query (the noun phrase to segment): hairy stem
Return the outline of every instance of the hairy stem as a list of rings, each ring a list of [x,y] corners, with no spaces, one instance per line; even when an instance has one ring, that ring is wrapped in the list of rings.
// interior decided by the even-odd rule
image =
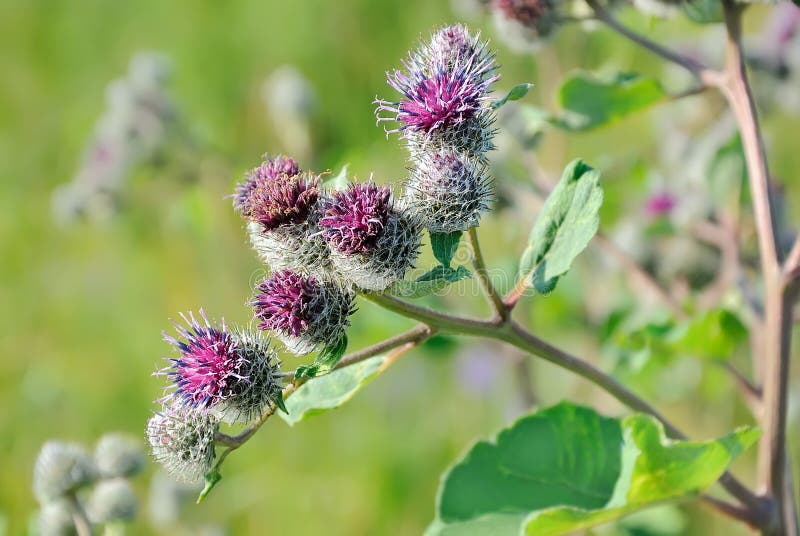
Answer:
[[[510,311],[491,281],[489,277],[485,262],[482,254],[477,234],[476,227],[469,227],[468,236],[473,252],[473,264],[477,275],[484,292],[491,304],[495,313],[501,320],[505,320],[509,315]]]
[[[363,349],[344,356],[337,364],[334,371],[357,363],[387,351],[403,347],[405,351],[409,350],[434,334],[437,330],[425,324],[420,324],[403,333]],[[215,465],[216,470],[232,450],[236,449],[248,441],[252,436],[279,408],[272,403],[259,418],[235,436],[219,433],[215,437],[216,443],[228,447],[220,456]],[[298,388],[309,379],[304,378],[295,381],[283,388],[283,398],[285,399],[292,395]]]

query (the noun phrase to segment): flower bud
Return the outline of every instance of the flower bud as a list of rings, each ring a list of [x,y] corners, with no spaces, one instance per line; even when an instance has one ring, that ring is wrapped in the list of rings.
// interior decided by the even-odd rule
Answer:
[[[254,416],[259,415],[269,402],[281,392],[278,364],[274,351],[270,349],[268,341],[243,333],[230,333],[223,321],[220,325],[212,324],[201,309],[201,323],[191,314],[182,316],[187,326],[176,324],[179,339],[165,334],[165,339],[178,350],[179,357],[169,359],[171,366],[158,372],[172,379],[175,389],[167,397],[196,410],[209,411],[224,422],[249,422]]]
[[[144,458],[140,442],[124,434],[114,433],[108,433],[101,437],[95,449],[94,459],[101,478],[125,477],[134,476],[140,472],[144,464]]]
[[[93,489],[88,501],[87,512],[89,519],[94,523],[103,524],[113,522],[126,522],[134,519],[138,510],[138,500],[128,480],[121,478],[114,478],[100,481]]]
[[[260,321],[259,329],[272,331],[294,354],[306,354],[317,348],[334,345],[340,340],[349,324],[348,316],[354,311],[354,294],[337,283],[326,281],[321,281],[309,276],[303,276],[288,270],[284,270],[272,274],[261,282],[253,302],[256,318]]]
[[[456,231],[463,231],[478,225],[482,214],[488,211],[493,197],[492,183],[488,176],[487,165],[479,159],[448,149],[427,153],[417,159],[407,186],[406,199],[409,207],[432,233],[450,233]]]
[[[217,419],[210,415],[199,413],[177,402],[173,401],[164,407],[162,412],[156,412],[149,420],[146,427],[146,434],[154,459],[162,465],[168,473],[178,480],[186,482],[194,482],[201,479],[211,468],[215,457],[214,437],[218,429]]]
[[[55,500],[88,484],[95,480],[97,476],[97,470],[90,456],[82,446],[76,444],[59,441],[48,441],[43,446],[35,462],[33,480],[33,488],[34,494],[40,503],[44,503]]]
[[[419,251],[420,239],[420,224],[410,211],[395,205],[388,187],[369,183],[351,184],[347,190],[337,192],[325,203],[323,216],[320,220],[320,226],[324,231],[324,237],[331,249],[331,258],[334,266],[346,279],[359,287],[370,290],[382,290],[404,277],[407,270],[412,267]]]

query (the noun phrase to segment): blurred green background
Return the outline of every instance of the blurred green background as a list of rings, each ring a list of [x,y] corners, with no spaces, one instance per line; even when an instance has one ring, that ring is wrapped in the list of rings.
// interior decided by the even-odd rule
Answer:
[[[204,307],[211,317],[249,323],[251,287],[263,272],[226,197],[245,170],[259,163],[262,153],[286,150],[259,97],[264,78],[279,66],[293,64],[309,81],[317,96],[313,156],[316,169],[338,171],[345,163],[357,178],[396,181],[404,176],[404,149],[375,126],[372,99],[392,95],[383,76],[421,36],[438,25],[463,20],[494,41],[503,73],[500,90],[526,80],[537,84],[526,100],[550,108],[560,76],[574,68],[593,69],[610,66],[664,76],[659,63],[608,33],[569,28],[539,52],[518,55],[502,45],[488,17],[441,1],[417,0],[192,1],[8,0],[0,3],[0,376],[0,512],[9,534],[23,534],[36,507],[30,488],[32,465],[41,443],[52,437],[92,444],[104,431],[119,430],[140,437],[163,382],[151,376],[170,350],[159,334],[179,312]],[[525,403],[517,389],[517,355],[496,345],[439,337],[402,359],[343,408],[289,428],[276,418],[226,463],[223,482],[202,506],[190,506],[183,514],[186,526],[214,525],[232,534],[419,534],[432,518],[438,476],[475,438],[489,436],[524,411]],[[51,218],[50,192],[74,175],[97,117],[104,109],[104,86],[124,74],[133,53],[157,49],[175,65],[170,92],[201,147],[192,176],[148,167],[136,170],[125,188],[122,211],[109,221],[59,226]],[[608,128],[576,136],[548,133],[536,152],[540,164],[554,174],[578,155],[606,171],[608,227],[641,195],[632,163],[654,160],[661,140],[650,111]],[[733,401],[730,380],[718,370],[690,367],[661,384],[660,406],[693,436],[706,439],[750,420],[745,409]],[[599,292],[590,254],[550,297],[526,301],[519,314],[533,318],[537,333],[593,360],[599,359],[595,322],[581,297]],[[493,267],[512,273],[535,213],[523,205],[487,219],[480,231]],[[585,384],[550,366],[533,361],[531,386],[540,405],[568,399],[586,400],[608,414],[623,414],[623,408]],[[766,120],[772,166],[778,176],[789,178],[800,165],[796,142],[797,119],[775,113]],[[362,302],[349,334],[353,349],[406,329],[410,323]],[[742,533],[742,529],[690,505],[680,533]],[[631,21],[660,39],[689,42],[702,30],[679,20],[661,25],[631,15]],[[486,308],[477,297],[457,297],[434,298],[446,310],[482,313]],[[681,399],[669,395],[688,377],[702,394]],[[500,181],[526,182],[522,167],[505,163]],[[529,158],[511,138],[503,137],[499,154]],[[131,533],[151,534],[146,505]],[[145,495],[153,464],[136,486]],[[752,463],[741,461],[744,479]],[[766,7],[752,15],[759,21]]]

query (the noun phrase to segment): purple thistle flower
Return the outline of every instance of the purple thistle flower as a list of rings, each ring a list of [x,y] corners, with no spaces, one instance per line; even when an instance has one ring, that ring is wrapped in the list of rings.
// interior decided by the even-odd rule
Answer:
[[[275,273],[261,283],[258,288],[258,294],[253,303],[255,310],[256,317],[260,320],[259,329],[284,332],[294,337],[300,336],[309,326],[309,320],[313,321],[313,312],[309,309],[319,290],[319,286],[313,277],[306,278],[289,270],[284,270]]]
[[[326,241],[339,252],[346,254],[366,253],[374,248],[385,227],[391,212],[391,193],[388,187],[370,183],[352,183],[347,190],[336,192],[330,200],[325,204],[323,216],[320,220],[320,226],[324,231]]]
[[[302,173],[296,161],[289,157],[278,154],[275,158],[270,158],[266,155],[262,164],[250,171],[245,180],[237,185],[234,195],[234,207],[239,211],[243,213],[247,210],[248,201],[253,190],[260,185],[274,180],[285,175],[291,177]]]
[[[259,223],[264,231],[273,230],[283,225],[303,223],[309,215],[317,202],[319,194],[319,182],[317,177],[281,175],[272,180],[258,182],[250,191],[242,209],[242,213],[247,219]]]
[[[313,277],[305,277],[288,269],[273,273],[259,284],[253,303],[256,318],[260,321],[259,329],[272,331],[278,335],[291,351],[300,354],[308,353],[318,346],[333,344],[339,340],[349,323],[348,318],[353,311],[353,303],[354,295],[335,284],[319,281]]]
[[[387,74],[387,82],[404,97],[398,102],[376,99],[378,121],[396,121],[401,125],[397,128],[386,132],[399,132],[407,130],[429,134],[451,128],[471,119],[485,111],[492,85],[500,76],[492,74],[496,68],[493,55],[486,52],[486,43],[481,44],[471,38],[463,26],[446,27],[436,33],[430,42],[423,45],[402,62],[406,72],[398,70]],[[389,112],[389,117],[382,117],[379,112]]]
[[[179,339],[164,333],[164,339],[178,350],[180,357],[168,359],[173,363],[170,368],[158,372],[171,378],[177,388],[168,398],[177,398],[190,407],[207,409],[235,394],[235,383],[248,380],[244,375],[247,361],[238,350],[238,343],[227,330],[223,319],[221,327],[212,324],[201,309],[202,324],[191,314],[180,314],[187,326],[175,323]]]

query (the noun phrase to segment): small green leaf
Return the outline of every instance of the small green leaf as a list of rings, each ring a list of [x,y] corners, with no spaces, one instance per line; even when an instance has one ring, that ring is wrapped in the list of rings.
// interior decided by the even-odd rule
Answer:
[[[311,379],[297,389],[286,401],[287,413],[278,415],[291,426],[308,417],[322,413],[338,407],[350,399],[362,388],[379,373],[386,359],[386,355],[379,355],[355,364],[335,370],[325,375]]]
[[[717,23],[724,21],[723,9],[721,0],[688,0],[682,3],[681,7],[685,15],[694,22],[701,24]]]
[[[334,191],[341,191],[347,189],[350,183],[347,174],[348,170],[348,166],[346,163],[342,168],[338,175],[327,180],[323,181],[323,186],[328,189]]]
[[[555,287],[559,277],[568,271],[575,257],[583,251],[598,229],[599,223],[599,211],[603,198],[603,193],[599,183],[600,174],[578,159],[569,164],[565,169],[561,179],[546,200],[529,237],[529,245],[523,253],[520,265],[520,277],[542,294],[550,293]]]
[[[693,320],[685,329],[682,335],[675,343],[676,349],[694,357],[716,360],[727,360],[737,348],[748,339],[748,329],[737,315],[726,309],[712,310]]]
[[[564,115],[550,121],[555,125],[566,130],[575,131],[587,130],[610,123],[632,113],[649,107],[666,99],[667,94],[659,82],[653,79],[629,73],[620,73],[611,81],[601,80],[586,72],[576,72],[568,76],[563,82],[558,92],[558,99]]]
[[[608,522],[655,504],[694,496],[711,486],[725,471],[732,461],[757,440],[759,431],[745,427],[719,439],[701,442],[675,441],[666,438],[662,426],[650,416],[635,415],[622,419],[604,417],[589,408],[563,403],[527,416],[501,432],[494,442],[480,441],[443,476],[438,495],[435,520],[427,532],[428,536],[490,534],[499,536],[524,534],[542,536],[567,534]]]
[[[283,391],[278,389],[272,400],[276,407],[285,413],[288,413],[283,396]]]
[[[430,233],[431,246],[435,257],[443,266],[450,267],[453,258],[458,248],[462,233],[461,231],[456,231],[449,233]]]
[[[442,291],[451,284],[472,277],[471,273],[466,267],[462,266],[455,268],[438,265],[431,270],[414,281],[402,281],[395,283],[392,287],[391,292],[394,296],[410,299],[415,299],[430,295]]]
[[[222,476],[219,472],[215,466],[210,472],[206,474],[204,478],[205,484],[203,489],[200,493],[196,501],[197,504],[200,504],[207,496],[210,492],[222,478]]]
[[[515,86],[502,98],[492,102],[491,106],[492,110],[497,110],[509,101],[515,101],[524,97],[534,85],[530,83],[523,83]]]

